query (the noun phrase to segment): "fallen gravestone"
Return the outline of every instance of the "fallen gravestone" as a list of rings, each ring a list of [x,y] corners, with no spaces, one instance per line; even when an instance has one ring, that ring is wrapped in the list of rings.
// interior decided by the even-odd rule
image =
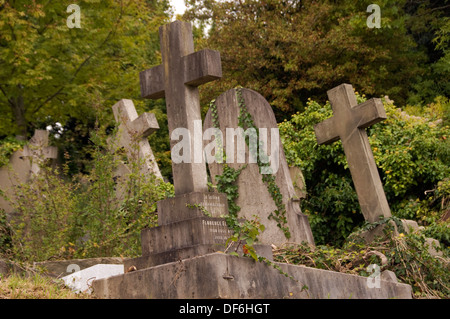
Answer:
[[[69,275],[75,271],[83,270],[90,267],[94,266],[98,264],[102,264],[123,265],[127,259],[120,257],[97,257],[95,258],[75,259],[63,260],[59,260],[36,262],[33,263],[33,269],[42,273],[49,277],[58,278],[64,277]]]
[[[65,277],[61,278],[67,286],[76,292],[80,292],[91,293],[91,284],[93,280],[107,278],[114,276],[119,275],[124,273],[124,265],[104,264],[97,264],[97,265],[75,272]]]

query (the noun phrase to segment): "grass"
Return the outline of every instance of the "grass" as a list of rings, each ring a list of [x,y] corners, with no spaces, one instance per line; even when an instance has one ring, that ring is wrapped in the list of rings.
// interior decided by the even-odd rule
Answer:
[[[27,277],[22,275],[12,274],[13,275],[6,276],[0,275],[0,299],[91,299],[95,297],[85,293],[75,293],[70,289],[64,286],[63,282],[39,274],[35,274]]]

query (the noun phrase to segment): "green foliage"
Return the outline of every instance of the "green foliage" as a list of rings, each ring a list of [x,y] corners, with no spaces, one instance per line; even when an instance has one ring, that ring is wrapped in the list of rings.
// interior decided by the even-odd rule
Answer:
[[[190,0],[184,19],[201,23],[211,23],[211,28],[208,35],[198,41],[200,47],[215,49],[221,52],[224,74],[223,80],[205,85],[202,105],[225,90],[238,84],[261,93],[273,107],[276,117],[280,121],[296,111],[302,111],[309,97],[321,102],[326,100],[326,91],[342,83],[352,83],[359,90],[374,96],[386,94],[403,105],[409,97],[414,88],[420,88],[425,79],[445,87],[447,81],[441,81],[446,73],[438,73],[444,66],[431,67],[435,61],[428,57],[438,54],[427,35],[442,28],[441,16],[445,16],[445,6],[440,6],[434,1],[421,1],[419,6],[407,0],[392,1],[388,0],[377,1],[381,8],[381,28],[368,29],[366,22],[369,15],[366,10],[371,0],[357,1],[282,1],[276,0],[262,1],[234,1]],[[449,93],[433,89],[426,97],[423,91],[417,93],[419,100],[433,98],[437,95],[444,95]]]
[[[17,134],[24,136],[31,132],[37,123],[44,122],[50,117],[65,125],[69,118],[75,118],[85,122],[96,118],[96,111],[107,113],[115,102],[124,97],[139,97],[139,77],[135,74],[159,62],[156,52],[159,44],[157,29],[168,20],[164,11],[168,6],[167,1],[116,1],[112,0],[96,1],[76,1],[81,10],[81,28],[70,29],[65,23],[70,14],[66,9],[74,1],[0,1],[1,16],[0,21],[0,104],[1,115],[0,134],[4,135]]]
[[[1,210],[0,211],[0,256],[10,255],[12,246],[12,236],[10,227],[8,221],[7,223],[7,218],[6,214],[3,209]]]
[[[36,261],[46,260],[53,257],[64,255],[64,251],[70,247],[72,227],[71,221],[76,210],[76,197],[75,193],[78,185],[72,185],[59,178],[59,171],[53,171],[50,167],[42,166],[39,175],[34,178],[32,183],[26,183],[19,185],[16,189],[15,194],[16,200],[11,202],[17,216],[11,223],[11,227],[13,231],[13,248],[14,256],[19,260],[33,259]]]
[[[424,226],[435,225],[429,231],[435,238],[448,239],[448,230],[441,218],[448,209],[449,197],[446,178],[450,175],[450,145],[448,141],[450,130],[439,118],[443,117],[441,110],[448,109],[448,99],[439,99],[422,110],[428,117],[411,116],[397,108],[391,103],[384,102],[388,119],[367,129],[374,156],[383,182],[385,192],[394,215],[403,218],[415,219]],[[293,115],[291,119],[280,124],[280,133],[288,164],[300,167],[304,175],[309,196],[302,202],[302,211],[308,215],[317,244],[334,243],[339,244],[349,235],[356,226],[362,225],[363,220],[341,142],[321,146],[317,145],[313,126],[333,115],[329,103],[323,106],[309,99],[304,112]],[[366,97],[357,95],[358,103],[364,102]],[[442,187],[436,188],[439,182]]]
[[[0,141],[0,167],[1,167],[8,164],[11,156],[14,152],[20,149],[24,146],[25,143],[13,137],[7,137]]]
[[[17,217],[11,222],[13,251],[16,259],[34,261],[47,260],[51,258],[83,258],[103,256],[136,256],[140,254],[140,233],[143,228],[155,226],[157,222],[156,209],[156,202],[173,194],[173,186],[160,180],[156,180],[154,176],[146,176],[140,173],[140,163],[128,162],[131,173],[126,176],[126,185],[121,185],[116,182],[114,173],[120,162],[121,158],[117,156],[118,152],[111,152],[106,143],[106,137],[98,129],[91,137],[94,148],[92,166],[88,175],[80,175],[71,179],[66,175],[69,170],[66,164],[61,170],[52,169],[43,165],[39,174],[33,179],[32,183],[22,184],[16,189],[15,195],[18,199],[11,203],[15,209]],[[120,187],[122,196],[117,193]]]

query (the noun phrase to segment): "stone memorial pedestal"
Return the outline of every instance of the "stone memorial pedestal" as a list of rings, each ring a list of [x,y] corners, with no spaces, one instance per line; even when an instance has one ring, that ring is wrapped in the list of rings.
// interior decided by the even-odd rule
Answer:
[[[92,285],[95,295],[100,298],[138,298],[142,299],[153,298],[199,298],[203,299],[218,298],[374,298],[411,298],[411,286],[380,278],[380,288],[370,288],[367,283],[370,278],[281,263],[276,263],[288,277],[264,262],[256,262],[251,258],[234,256],[224,253],[226,241],[232,234],[225,221],[221,216],[227,213],[228,208],[225,194],[195,192],[174,197],[158,202],[158,210],[160,226],[143,230],[141,235],[142,257],[124,260],[124,271],[133,270],[120,275],[93,281]],[[258,254],[265,257],[269,260],[273,260],[271,247],[267,245],[255,245]],[[205,216],[206,211],[213,217]]]

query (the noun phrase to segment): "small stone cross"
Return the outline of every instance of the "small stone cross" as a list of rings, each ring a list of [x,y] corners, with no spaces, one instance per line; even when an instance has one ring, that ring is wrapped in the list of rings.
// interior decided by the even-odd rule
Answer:
[[[56,159],[58,150],[57,147],[52,146],[48,146],[49,138],[49,132],[46,130],[35,130],[34,136],[30,139],[30,143],[24,147],[23,152],[23,157],[31,157],[31,173],[33,177],[38,174],[40,170],[40,166],[42,162],[46,159]]]
[[[143,113],[139,117],[132,101],[127,99],[122,99],[112,107],[115,119],[117,123],[120,123],[119,128],[119,144],[126,150],[128,158],[138,161],[142,160],[144,164],[139,163],[141,173],[145,174],[150,173],[162,179],[162,177],[147,138],[149,135],[159,128],[159,126],[154,114],[150,113]]]
[[[190,139],[191,151],[199,145],[194,145],[194,121],[201,121],[201,116],[198,87],[200,85],[221,78],[222,74],[220,53],[209,49],[194,52],[194,48],[191,23],[176,21],[160,27],[159,31],[162,60],[162,64],[140,73],[141,93],[143,98],[156,99],[165,97],[167,109],[169,133],[171,137],[173,131],[178,128],[186,128],[190,133]],[[207,192],[207,177],[205,160],[195,164],[193,150],[190,154],[191,158],[190,162],[172,163],[174,186],[176,195],[194,192]],[[178,141],[171,140],[171,150]]]
[[[363,103],[358,105],[352,86],[348,84],[343,84],[332,89],[327,92],[334,116],[316,125],[314,128],[318,144],[328,144],[341,139],[344,150],[363,214],[365,219],[370,222],[378,221],[380,216],[390,217],[391,213],[389,207],[383,188],[374,158],[365,129],[371,125],[386,119],[386,114],[381,100],[373,98]]]

